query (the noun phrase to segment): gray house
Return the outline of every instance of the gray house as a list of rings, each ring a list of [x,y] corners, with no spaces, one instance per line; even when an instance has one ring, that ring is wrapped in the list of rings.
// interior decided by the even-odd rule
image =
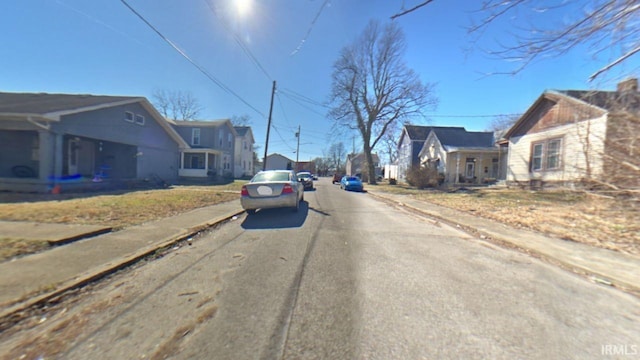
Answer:
[[[144,97],[80,95],[36,93],[0,93],[0,190],[43,192],[55,190],[95,188],[109,184],[121,184],[126,182],[159,179],[169,182],[177,180],[181,150],[189,147],[166,121]]]
[[[346,167],[346,174],[352,176],[356,176],[365,177],[368,175],[366,165],[366,158],[364,153],[360,153],[356,154],[350,154],[347,156]],[[379,165],[379,159],[378,155],[374,153],[372,156],[374,164],[373,164],[376,171],[376,175],[381,175],[382,170]]]
[[[182,153],[180,158],[179,177],[186,180],[203,180],[207,179],[212,180],[223,178],[234,178],[233,170],[234,157],[237,134],[229,119],[209,121],[178,121],[168,120],[180,136],[189,144],[189,148]]]
[[[420,166],[419,154],[423,147],[425,141],[431,130],[439,127],[430,126],[404,125],[398,144],[397,174],[398,180],[405,179],[407,170],[416,166]],[[465,129],[460,127],[459,129],[463,130]]]

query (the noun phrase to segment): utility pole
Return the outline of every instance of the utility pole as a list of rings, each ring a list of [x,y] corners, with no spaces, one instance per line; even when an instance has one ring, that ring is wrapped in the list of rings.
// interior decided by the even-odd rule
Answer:
[[[271,98],[267,130],[266,135],[265,146],[263,162],[263,171],[267,170],[266,169],[267,161],[268,147],[270,130],[272,117],[272,113],[274,98],[276,87],[276,82],[274,79],[273,84]]]
[[[300,126],[299,124],[298,130],[295,135],[297,139],[296,159],[296,163],[295,167],[296,171],[300,171],[300,169],[298,169],[299,155],[300,137]]]

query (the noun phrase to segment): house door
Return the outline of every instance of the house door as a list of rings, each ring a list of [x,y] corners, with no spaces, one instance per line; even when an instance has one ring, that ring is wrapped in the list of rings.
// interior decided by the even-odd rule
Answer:
[[[79,153],[80,145],[80,141],[76,139],[71,139],[68,143],[68,175],[74,175],[78,173]]]
[[[467,162],[466,165],[465,177],[468,179],[473,179],[475,176],[475,163],[473,162]]]

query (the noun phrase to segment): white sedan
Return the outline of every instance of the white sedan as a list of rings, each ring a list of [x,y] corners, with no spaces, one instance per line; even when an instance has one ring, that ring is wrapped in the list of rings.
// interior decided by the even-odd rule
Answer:
[[[241,193],[241,204],[244,210],[249,214],[253,214],[257,209],[289,207],[294,211],[299,211],[300,202],[304,200],[304,185],[297,178],[295,172],[288,170],[269,170],[258,172],[248,183],[242,186]]]

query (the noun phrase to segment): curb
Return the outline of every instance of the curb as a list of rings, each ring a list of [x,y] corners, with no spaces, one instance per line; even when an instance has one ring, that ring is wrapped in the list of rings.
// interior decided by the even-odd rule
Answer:
[[[526,253],[560,267],[571,272],[585,277],[594,283],[598,284],[611,286],[636,295],[640,295],[640,284],[634,284],[594,269],[552,256],[547,253],[531,248],[517,244],[502,236],[479,229],[451,219],[440,216],[433,212],[422,209],[383,195],[367,192],[372,196],[392,203],[410,210],[438,220],[451,225],[456,225],[466,231],[480,235],[480,240],[495,243],[517,249],[518,251]],[[533,230],[532,232],[545,236]]]
[[[96,281],[131,265],[161,249],[169,247],[194,235],[200,232],[230,220],[234,217],[242,214],[244,210],[216,217],[213,221],[209,221],[190,227],[186,230],[165,239],[156,244],[142,248],[132,254],[114,262],[110,262],[81,274],[75,278],[55,285],[56,289],[43,294],[31,297],[27,300],[10,306],[4,309],[0,313],[0,333],[6,328],[2,325],[9,320],[15,321],[25,317],[20,313],[28,309],[45,303],[49,301],[54,300],[69,291],[79,288]]]

